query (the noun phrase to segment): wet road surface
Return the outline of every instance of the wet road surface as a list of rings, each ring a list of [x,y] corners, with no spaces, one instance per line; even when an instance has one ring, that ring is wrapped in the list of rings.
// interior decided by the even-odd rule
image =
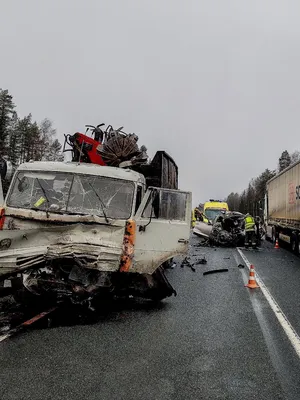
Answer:
[[[198,237],[192,237],[191,259],[193,263],[205,254],[207,265],[194,265],[195,273],[187,266],[181,268],[179,263],[166,273],[177,292],[177,296],[165,300],[159,305],[131,301],[115,303],[101,319],[92,324],[77,324],[66,314],[49,329],[35,329],[0,343],[0,400],[89,399],[141,399],[145,400],[198,399],[300,399],[300,364],[299,359],[260,289],[252,291],[244,287],[249,275],[248,269],[236,267],[242,261],[236,249],[204,248],[196,246],[199,241]],[[298,286],[300,282],[300,259],[284,250],[275,251],[269,244],[261,250],[244,252],[249,261],[254,263],[261,277],[295,328],[300,333],[299,293]],[[228,268],[228,272],[202,276],[203,272],[217,268]]]

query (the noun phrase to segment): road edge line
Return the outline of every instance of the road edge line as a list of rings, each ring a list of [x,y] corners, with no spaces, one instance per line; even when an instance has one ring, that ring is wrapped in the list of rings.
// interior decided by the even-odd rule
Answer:
[[[259,285],[261,290],[278,320],[280,324],[297,354],[300,359],[300,338],[296,331],[274,298],[269,291],[257,272],[256,273],[256,280]],[[241,249],[237,248],[239,254],[249,269],[251,264],[243,253]]]

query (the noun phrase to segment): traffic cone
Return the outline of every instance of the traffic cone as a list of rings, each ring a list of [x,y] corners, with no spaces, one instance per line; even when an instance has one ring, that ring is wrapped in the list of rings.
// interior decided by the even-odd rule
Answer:
[[[278,239],[276,239],[275,246],[274,247],[275,249],[279,249],[280,248],[279,245]]]
[[[255,278],[255,274],[254,267],[253,265],[250,265],[250,270],[248,284],[243,286],[253,289],[255,288],[259,288],[259,287],[256,282]]]

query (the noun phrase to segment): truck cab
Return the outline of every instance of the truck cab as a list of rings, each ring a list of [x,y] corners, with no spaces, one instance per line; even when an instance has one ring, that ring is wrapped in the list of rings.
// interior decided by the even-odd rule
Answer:
[[[176,255],[183,255],[187,253],[190,230],[191,202],[191,193],[177,190],[152,187],[146,188],[146,181],[143,175],[132,170],[91,164],[54,162],[31,162],[20,165],[14,176],[0,214],[0,279],[8,278],[21,273],[24,287],[35,295],[51,294],[51,296],[85,300],[101,292],[131,294],[149,298],[164,298],[175,292],[164,275],[162,265]]]

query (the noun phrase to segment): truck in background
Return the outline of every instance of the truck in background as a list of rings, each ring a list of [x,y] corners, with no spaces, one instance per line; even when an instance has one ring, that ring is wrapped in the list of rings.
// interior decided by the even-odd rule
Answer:
[[[288,244],[290,248],[294,253],[299,254],[300,250],[300,162],[297,162],[289,167],[267,182],[266,191],[264,212],[264,216],[266,228],[266,236],[274,242],[277,239],[281,240]]]

